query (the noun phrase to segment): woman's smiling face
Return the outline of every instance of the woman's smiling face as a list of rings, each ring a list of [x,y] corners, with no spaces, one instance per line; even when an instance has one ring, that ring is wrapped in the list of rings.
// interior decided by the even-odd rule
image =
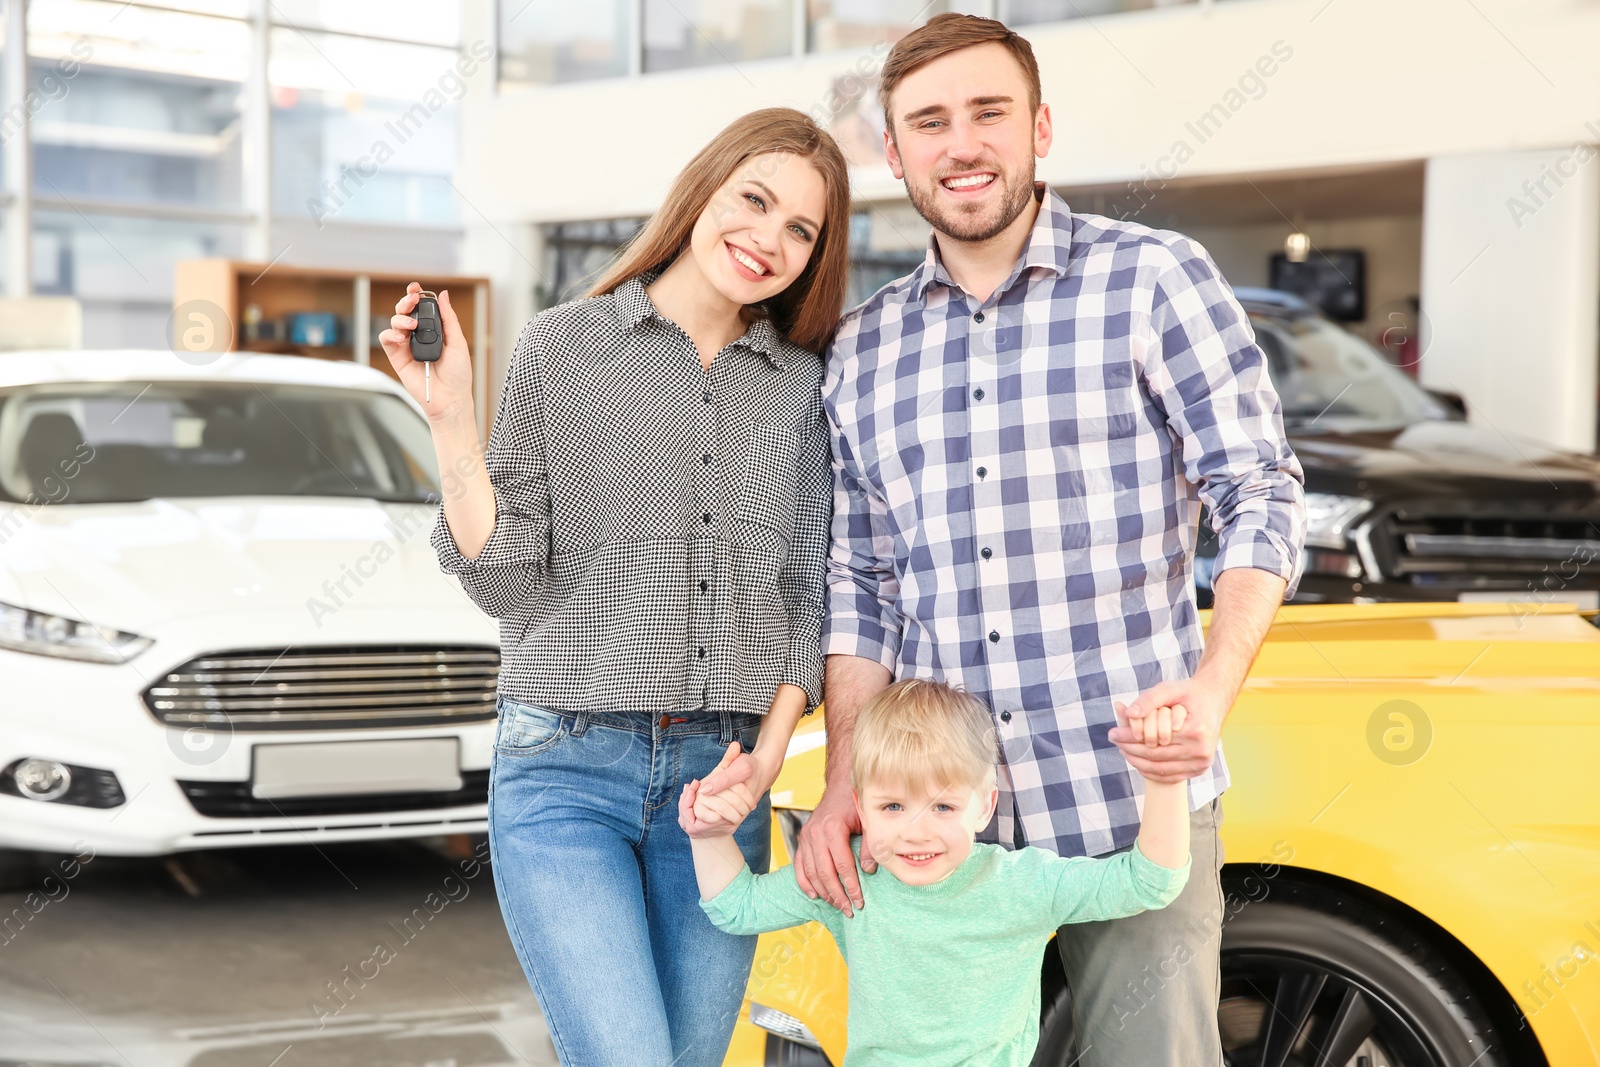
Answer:
[[[741,305],[757,304],[782,292],[804,272],[825,221],[826,189],[822,176],[808,160],[788,153],[767,153],[746,159],[710,200],[691,233],[690,251],[697,266],[709,283],[728,300]]]
[[[968,785],[938,785],[885,782],[869,782],[856,798],[862,825],[862,851],[907,885],[929,885],[949,877],[970,854],[976,833],[988,823],[996,800],[996,787],[989,786],[986,794]]]

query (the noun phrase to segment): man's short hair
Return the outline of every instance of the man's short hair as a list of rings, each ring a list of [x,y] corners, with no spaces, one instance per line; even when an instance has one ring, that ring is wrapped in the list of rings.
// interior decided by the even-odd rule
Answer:
[[[1042,93],[1038,65],[1030,44],[1025,38],[996,20],[966,14],[942,13],[901,37],[891,50],[881,71],[878,93],[890,134],[894,136],[895,124],[889,109],[892,92],[904,77],[932,61],[952,52],[984,43],[999,43],[1009,51],[1022,69],[1029,91],[1030,116],[1038,112]]]
[[[913,788],[941,789],[956,785],[986,790],[995,780],[996,747],[995,732],[989,710],[971,694],[934,680],[906,679],[889,686],[863,708],[856,721],[852,737],[852,784],[859,793],[869,783],[888,782]]]

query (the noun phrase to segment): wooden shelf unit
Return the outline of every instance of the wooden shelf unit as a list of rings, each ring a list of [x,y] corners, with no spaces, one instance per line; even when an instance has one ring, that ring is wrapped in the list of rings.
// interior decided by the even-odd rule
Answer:
[[[194,300],[205,300],[221,309],[233,331],[230,350],[272,353],[357,362],[397,378],[370,322],[374,315],[386,320],[412,280],[433,291],[449,290],[452,305],[460,319],[472,355],[475,407],[479,414],[480,432],[486,432],[493,415],[488,409],[491,347],[490,281],[484,276],[427,276],[377,271],[352,271],[255,263],[218,258],[179,261],[176,266],[174,308]],[[330,312],[338,316],[347,333],[337,344],[321,346],[292,344],[287,339],[251,340],[244,339],[245,310],[252,306],[259,307],[262,319],[276,321],[283,331],[287,315],[296,312]]]

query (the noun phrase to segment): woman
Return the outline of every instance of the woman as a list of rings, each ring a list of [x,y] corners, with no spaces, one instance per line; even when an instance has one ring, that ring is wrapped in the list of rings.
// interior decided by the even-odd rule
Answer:
[[[486,451],[475,428],[467,347],[446,291],[438,295],[446,336],[429,399],[408,345],[419,288],[413,283],[380,341],[404,383],[428,413],[446,494],[432,538],[441,562],[483,610],[501,620],[502,670],[488,813],[494,874],[508,931],[566,1066],[678,1067],[721,1063],[748,978],[755,940],[720,933],[700,909],[688,838],[675,821],[682,786],[725,766],[715,788],[748,788],[761,804],[734,836],[752,869],[766,870],[770,825],[768,792],[797,721],[820,701],[823,572],[831,504],[828,440],[820,402],[821,352],[836,325],[847,286],[848,169],[834,141],[798,110],[769,108],[734,121],[685,167],[656,215],[585,298],[539,314],[521,332]]]

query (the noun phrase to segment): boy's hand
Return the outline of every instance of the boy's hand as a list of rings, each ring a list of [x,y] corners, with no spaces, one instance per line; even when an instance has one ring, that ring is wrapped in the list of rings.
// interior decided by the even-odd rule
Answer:
[[[1151,781],[1175,783],[1187,780],[1207,771],[1213,765],[1223,723],[1235,697],[1206,677],[1197,674],[1187,679],[1159,682],[1141,694],[1124,709],[1127,721],[1144,721],[1161,706],[1182,704],[1187,712],[1183,729],[1174,729],[1171,743],[1164,745],[1145,744],[1143,736],[1119,716],[1120,725],[1109,732],[1109,739],[1116,743],[1129,763]]]
[[[685,785],[680,797],[679,810],[680,825],[691,838],[707,838],[731,835],[754,808],[757,802],[743,782],[733,784],[716,793],[702,792],[700,779],[695,779]],[[731,765],[743,753],[738,742],[732,742],[713,774]]]
[[[1130,723],[1125,713],[1125,706],[1117,702],[1114,707],[1118,725],[1111,738],[1127,758],[1130,749],[1149,748],[1171,745],[1180,734],[1189,718],[1187,710],[1182,704],[1162,705]],[[1152,777],[1144,769],[1130,759],[1146,778]]]
[[[1142,742],[1147,745],[1166,745],[1172,743],[1174,736],[1182,729],[1187,717],[1187,712],[1183,705],[1176,704],[1168,706],[1161,706],[1141,720],[1135,720],[1130,724],[1137,741],[1139,738],[1142,726]]]

